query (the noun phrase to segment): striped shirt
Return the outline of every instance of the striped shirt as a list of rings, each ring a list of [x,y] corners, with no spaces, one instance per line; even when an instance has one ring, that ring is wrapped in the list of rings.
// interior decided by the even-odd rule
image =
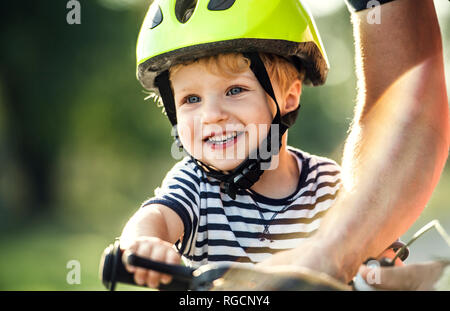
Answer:
[[[155,196],[143,203],[142,207],[152,204],[162,204],[174,210],[180,217],[184,225],[184,236],[175,245],[187,265],[194,267],[209,263],[228,263],[237,262],[247,265],[261,262],[277,252],[294,248],[313,235],[320,225],[321,219],[333,204],[340,186],[340,168],[333,160],[313,155],[295,148],[288,146],[288,150],[293,153],[301,170],[297,187],[294,193],[282,199],[269,198],[250,190],[239,190],[234,201],[220,190],[220,181],[205,175],[188,156],[174,165],[164,178],[162,185],[155,190]]]

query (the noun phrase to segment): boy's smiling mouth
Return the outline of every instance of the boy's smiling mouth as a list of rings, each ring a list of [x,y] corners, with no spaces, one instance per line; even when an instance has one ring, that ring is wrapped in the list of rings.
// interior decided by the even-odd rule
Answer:
[[[220,134],[212,133],[205,138],[204,137],[204,142],[214,150],[217,149],[224,149],[229,147],[235,144],[240,136],[245,133],[243,131],[237,132],[239,131],[234,131],[232,132],[224,132]]]

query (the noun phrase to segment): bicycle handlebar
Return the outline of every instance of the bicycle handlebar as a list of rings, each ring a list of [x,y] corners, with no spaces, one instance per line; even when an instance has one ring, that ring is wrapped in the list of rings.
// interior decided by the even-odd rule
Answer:
[[[170,291],[174,290],[178,291],[191,290],[199,291],[212,290],[348,290],[347,286],[311,271],[307,272],[300,272],[289,269],[288,273],[280,271],[267,272],[230,264],[216,265],[208,264],[197,269],[150,260],[131,253],[124,255],[117,239],[114,244],[109,245],[103,253],[100,264],[100,278],[107,289],[113,291],[117,283],[137,285],[134,280],[134,275],[126,270],[124,262],[133,266],[153,270],[173,276],[172,282],[166,285],[162,284],[157,289]]]
[[[137,267],[147,268],[146,269],[159,271],[159,272],[171,275],[176,279],[182,281],[186,281],[188,282],[192,280],[195,269],[179,265],[172,265],[147,259],[142,257],[140,257],[134,254],[125,254],[125,262],[130,265]]]

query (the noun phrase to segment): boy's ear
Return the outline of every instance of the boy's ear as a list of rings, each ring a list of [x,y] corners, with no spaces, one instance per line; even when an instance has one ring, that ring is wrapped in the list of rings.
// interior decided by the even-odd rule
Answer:
[[[284,110],[285,114],[286,114],[297,109],[300,101],[300,97],[302,92],[302,83],[301,81],[297,79],[291,85],[285,95],[284,100]]]

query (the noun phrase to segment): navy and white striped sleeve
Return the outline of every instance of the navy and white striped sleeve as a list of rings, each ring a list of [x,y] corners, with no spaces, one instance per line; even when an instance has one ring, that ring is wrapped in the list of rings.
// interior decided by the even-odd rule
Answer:
[[[200,195],[200,178],[193,169],[192,163],[186,158],[174,165],[170,171],[166,175],[160,187],[156,188],[154,192],[154,196],[143,203],[141,207],[145,207],[151,204],[161,204],[166,206],[176,212],[182,220],[184,227],[184,234],[182,240],[175,244],[178,250],[182,254],[186,254],[189,250],[196,232],[197,228],[199,213]]]

